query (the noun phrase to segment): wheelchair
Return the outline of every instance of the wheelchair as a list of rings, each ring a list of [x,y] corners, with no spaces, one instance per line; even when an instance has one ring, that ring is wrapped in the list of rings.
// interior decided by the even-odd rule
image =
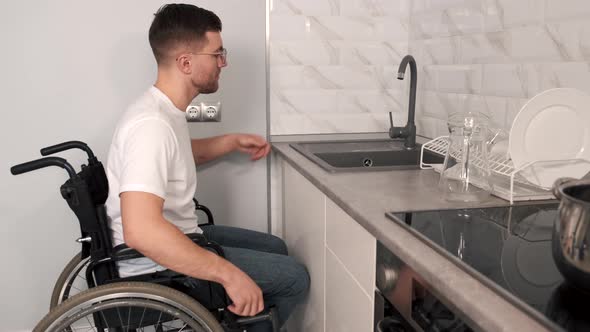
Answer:
[[[82,258],[82,254],[78,253],[71,258],[60,274],[53,288],[50,300],[50,310],[66,300],[70,297],[87,289],[87,284],[85,274],[86,268],[90,260],[90,257]],[[211,211],[206,206],[202,205],[194,198],[193,199],[196,211],[202,211],[205,215],[207,219],[207,223],[200,223],[199,227],[210,225],[214,225],[214,219]]]
[[[76,216],[79,222],[81,237],[77,240],[81,245],[81,251],[71,259],[59,277],[52,293],[50,311],[34,328],[33,332],[52,331],[179,331],[206,331],[211,332],[242,331],[254,323],[268,321],[274,331],[280,331],[276,308],[270,308],[253,317],[238,317],[225,308],[231,303],[222,286],[214,282],[202,281],[203,287],[197,292],[187,286],[188,277],[170,270],[123,278],[119,277],[116,263],[125,260],[143,258],[142,254],[124,244],[113,247],[104,204],[108,195],[108,183],[103,165],[84,142],[69,141],[41,149],[41,154],[45,156],[73,148],[81,149],[88,154],[88,162],[78,173],[65,159],[58,157],[45,157],[13,166],[10,173],[16,175],[51,166],[57,166],[66,170],[70,178],[60,187],[60,193]],[[185,234],[196,244],[214,252],[223,257],[223,249],[215,243],[207,240],[203,234]],[[207,214],[208,222],[199,226],[214,224],[211,212],[195,200],[195,208]]]

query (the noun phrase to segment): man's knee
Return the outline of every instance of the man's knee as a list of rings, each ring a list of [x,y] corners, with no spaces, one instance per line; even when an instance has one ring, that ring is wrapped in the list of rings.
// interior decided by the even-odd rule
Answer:
[[[288,251],[287,247],[285,243],[281,238],[277,237],[278,236],[271,235],[268,241],[268,245],[272,248],[272,252],[275,253],[283,255],[288,255]]]
[[[298,290],[299,294],[303,295],[306,294],[310,287],[310,277],[308,272],[306,268],[302,264],[298,264],[298,272],[297,285],[295,288]]]
[[[310,286],[310,277],[308,272],[305,266],[301,264],[296,261],[291,257],[289,257],[290,266],[286,270],[289,274],[288,278],[289,282],[288,292],[289,291],[289,296],[297,297],[301,297],[306,294]]]

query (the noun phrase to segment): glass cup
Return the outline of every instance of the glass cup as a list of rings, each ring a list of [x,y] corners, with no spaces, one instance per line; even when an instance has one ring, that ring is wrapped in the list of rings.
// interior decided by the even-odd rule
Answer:
[[[487,199],[493,189],[490,180],[490,170],[488,157],[490,142],[489,118],[484,114],[476,112],[467,112],[465,113],[457,113],[449,117],[448,124],[449,133],[448,146],[439,183],[439,188],[443,193],[445,199],[451,201],[474,202]]]

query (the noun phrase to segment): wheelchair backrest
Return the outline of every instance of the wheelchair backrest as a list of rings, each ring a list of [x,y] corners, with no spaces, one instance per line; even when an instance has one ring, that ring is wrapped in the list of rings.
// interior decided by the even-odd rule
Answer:
[[[65,159],[57,157],[46,157],[16,165],[11,168],[11,174],[16,175],[51,166],[58,166],[63,168],[68,172],[69,178],[60,188],[61,194],[78,219],[82,236],[79,241],[82,245],[81,255],[82,259],[90,257],[91,266],[96,266],[96,270],[89,269],[94,272],[97,283],[119,277],[114,264],[110,259],[112,252],[111,237],[104,204],[108,196],[108,180],[103,165],[94,155],[92,151],[85,143],[78,141],[69,141],[41,149],[41,154],[45,156],[69,149],[76,148],[84,150],[88,155],[88,165],[82,165],[81,171],[76,173],[73,168]],[[103,261],[107,263],[96,264]]]
[[[83,258],[90,256],[92,262],[97,262],[111,257],[112,251],[112,244],[110,230],[108,226],[108,220],[104,204],[108,195],[108,181],[102,164],[98,160],[88,165],[83,165],[82,170],[63,184],[60,191],[63,197],[76,216],[80,224],[82,249],[81,256]],[[109,261],[109,262],[98,264],[94,270],[94,274],[97,284],[100,285],[106,281],[119,277],[114,263]]]

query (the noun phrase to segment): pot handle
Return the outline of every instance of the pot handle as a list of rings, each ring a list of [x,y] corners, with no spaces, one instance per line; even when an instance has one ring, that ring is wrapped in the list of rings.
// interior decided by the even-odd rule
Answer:
[[[578,179],[567,177],[561,177],[563,178],[558,178],[554,183],[552,190],[553,193],[555,197],[559,200],[561,200],[562,196],[560,190],[560,189],[565,183],[576,180]]]

